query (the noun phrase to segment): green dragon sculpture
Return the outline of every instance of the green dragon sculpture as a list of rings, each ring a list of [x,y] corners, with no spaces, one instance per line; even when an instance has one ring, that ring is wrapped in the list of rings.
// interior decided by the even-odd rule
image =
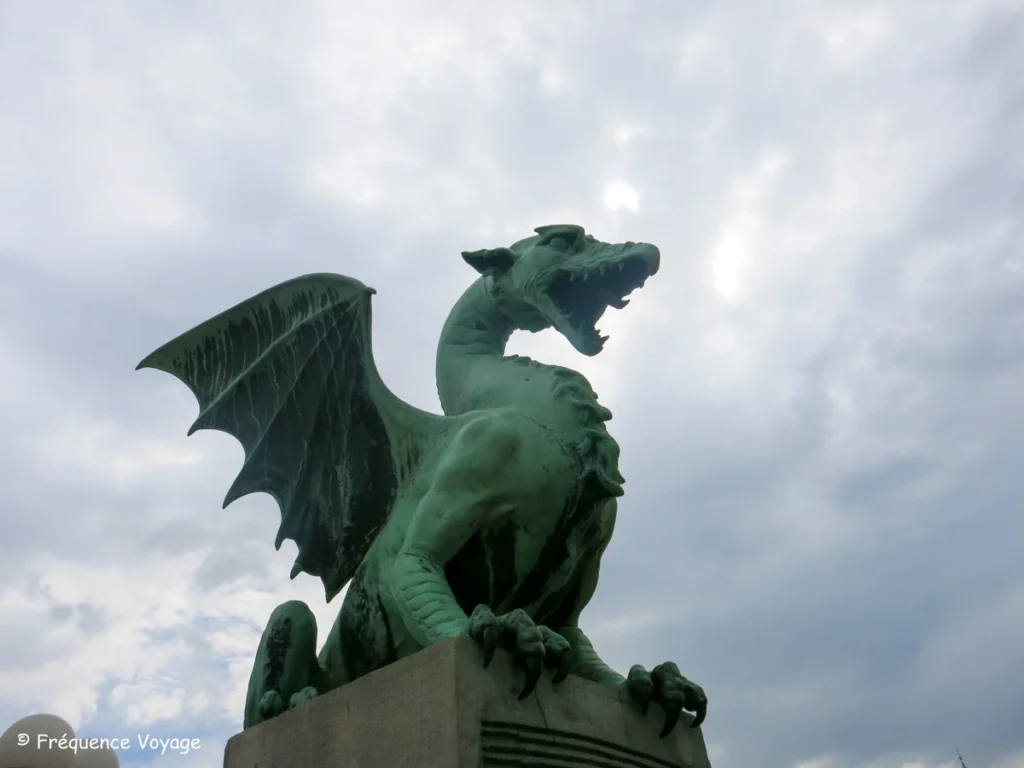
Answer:
[[[520,699],[530,694],[546,666],[557,683],[570,674],[623,690],[644,712],[655,701],[666,713],[661,736],[669,734],[684,710],[694,713],[690,726],[700,726],[708,711],[706,694],[669,662],[648,670],[637,664],[624,677],[600,660],[578,622],[597,585],[600,559],[612,535],[623,479],[618,470],[619,447],[604,426],[611,417],[582,374],[503,353],[512,331],[557,328],[582,355],[596,356],[606,342],[594,326],[609,305],[617,308],[659,268],[660,251],[650,243],[601,243],[576,225],[544,226],[511,246],[461,254],[480,275],[455,305],[442,331],[436,358],[436,376],[443,417],[401,402],[381,381],[372,356],[370,296],[376,292],[354,279],[330,274],[307,275],[271,288],[174,339],[138,365],[171,373],[192,389],[201,411],[189,432],[213,428],[235,436],[245,448],[245,461],[223,504],[254,492],[267,492],[279,503],[282,519],[275,546],[288,537],[299,547],[291,578],[302,571],[322,579],[329,602],[350,582],[341,611],[318,656],[316,622],[306,603],[291,600],[274,610],[258,649],[245,706],[246,729],[443,639],[469,635],[483,646],[485,665],[499,646],[509,650],[526,675]]]

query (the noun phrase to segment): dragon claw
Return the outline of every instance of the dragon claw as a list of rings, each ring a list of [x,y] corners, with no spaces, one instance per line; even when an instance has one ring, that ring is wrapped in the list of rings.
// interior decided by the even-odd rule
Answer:
[[[493,626],[486,626],[483,631],[482,643],[484,650],[484,668],[488,667],[492,660],[496,650],[498,642],[498,636],[497,629]]]
[[[525,611],[516,609],[498,619],[505,647],[510,650],[518,665],[523,667],[525,674],[525,682],[518,699],[523,700],[532,693],[538,681],[544,665],[545,651],[544,635]]]
[[[258,708],[259,716],[264,720],[270,719],[282,713],[285,709],[285,705],[281,694],[276,690],[268,690],[262,696],[258,704]]]
[[[482,646],[484,657],[483,667],[488,667],[492,660],[498,644],[499,636],[499,625],[498,620],[488,606],[481,604],[474,609],[469,621],[469,635]]]
[[[637,704],[642,714],[646,715],[651,702],[654,684],[650,674],[640,665],[635,665],[630,669],[626,682],[626,687],[632,698]]]
[[[663,727],[659,734],[659,738],[663,738],[668,735],[678,721],[681,713],[681,707],[667,711],[665,722]]]
[[[536,656],[528,656],[522,662],[525,673],[525,680],[523,688],[518,697],[519,701],[525,699],[533,692],[540,677],[543,666],[543,659]]]
[[[547,627],[536,625],[525,611],[518,609],[497,617],[487,605],[478,605],[470,616],[468,634],[481,645],[484,656],[484,668],[489,665],[498,646],[503,647],[512,654],[516,664],[524,670],[525,680],[518,698],[522,701],[533,692],[545,667],[555,670],[552,681],[557,684],[566,678],[570,670],[570,645],[566,639]]]
[[[638,664],[631,668],[625,683],[625,688],[642,713],[646,714],[652,701],[658,703],[665,712],[665,722],[659,734],[660,739],[666,737],[678,722],[683,710],[695,713],[690,728],[697,728],[703,723],[707,713],[707,698],[702,688],[681,675],[677,666],[670,661],[655,667],[650,673]]]
[[[564,681],[567,677],[570,671],[571,665],[568,656],[565,656],[556,669],[552,678],[552,683],[556,685]]]
[[[565,680],[571,669],[571,645],[564,637],[545,626],[539,626],[543,639],[545,653],[544,657],[546,666],[554,671],[551,683],[558,684]]]
[[[290,709],[294,709],[317,697],[319,694],[316,688],[312,686],[308,686],[290,696],[288,707]]]

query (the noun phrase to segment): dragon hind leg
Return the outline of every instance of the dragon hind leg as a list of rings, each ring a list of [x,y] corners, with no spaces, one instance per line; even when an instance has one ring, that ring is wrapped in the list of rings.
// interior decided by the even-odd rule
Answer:
[[[243,727],[248,728],[298,706],[324,692],[325,675],[318,664],[316,652],[317,627],[315,618],[307,605],[300,601],[288,601],[275,609],[262,636],[248,686]]]

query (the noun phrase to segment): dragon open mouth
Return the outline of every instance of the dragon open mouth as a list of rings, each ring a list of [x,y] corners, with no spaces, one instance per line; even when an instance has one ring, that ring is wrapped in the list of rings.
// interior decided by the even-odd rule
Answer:
[[[547,289],[547,293],[571,334],[566,334],[572,344],[585,354],[595,354],[601,350],[608,337],[602,336],[595,324],[609,306],[621,309],[628,305],[627,295],[644,284],[658,267],[642,255],[627,255],[616,260],[561,272],[552,280]]]

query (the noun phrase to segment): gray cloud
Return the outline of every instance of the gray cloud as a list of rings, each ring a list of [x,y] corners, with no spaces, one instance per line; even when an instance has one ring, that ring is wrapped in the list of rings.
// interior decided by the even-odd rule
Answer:
[[[1015,768],[1024,748],[1014,714],[1024,710],[1024,569],[1020,566],[1024,343],[1022,88],[1017,72],[1024,17],[1011,3],[951,2],[939,7],[747,2],[729,10],[680,3],[520,5],[500,10],[455,1],[441,14],[407,3],[306,6],[289,14],[229,2],[134,11],[53,1],[5,5],[0,34],[0,240],[0,477],[5,491],[0,517],[0,715],[12,722],[30,708],[59,712],[82,734],[195,733],[209,746],[188,765],[219,765],[221,741],[238,728],[248,668],[268,612],[283,599],[307,599],[326,632],[336,610],[313,579],[286,580],[295,549],[272,550],[278,512],[265,496],[218,507],[241,461],[241,448],[223,434],[184,435],[197,410],[183,386],[134,364],[163,341],[271,284],[313,270],[349,274],[375,287],[374,352],[384,379],[404,400],[435,411],[433,346],[448,309],[472,278],[458,251],[509,243],[539,224],[573,219],[605,238],[649,239],[663,248],[663,269],[626,311],[603,320],[613,339],[603,356],[583,361],[551,334],[512,339],[514,350],[585,371],[612,412],[628,488],[598,594],[583,621],[615,666],[674,660],[709,691],[713,707],[705,730],[717,768],[754,764],[827,768],[915,765],[946,768],[960,747],[970,765]]]

